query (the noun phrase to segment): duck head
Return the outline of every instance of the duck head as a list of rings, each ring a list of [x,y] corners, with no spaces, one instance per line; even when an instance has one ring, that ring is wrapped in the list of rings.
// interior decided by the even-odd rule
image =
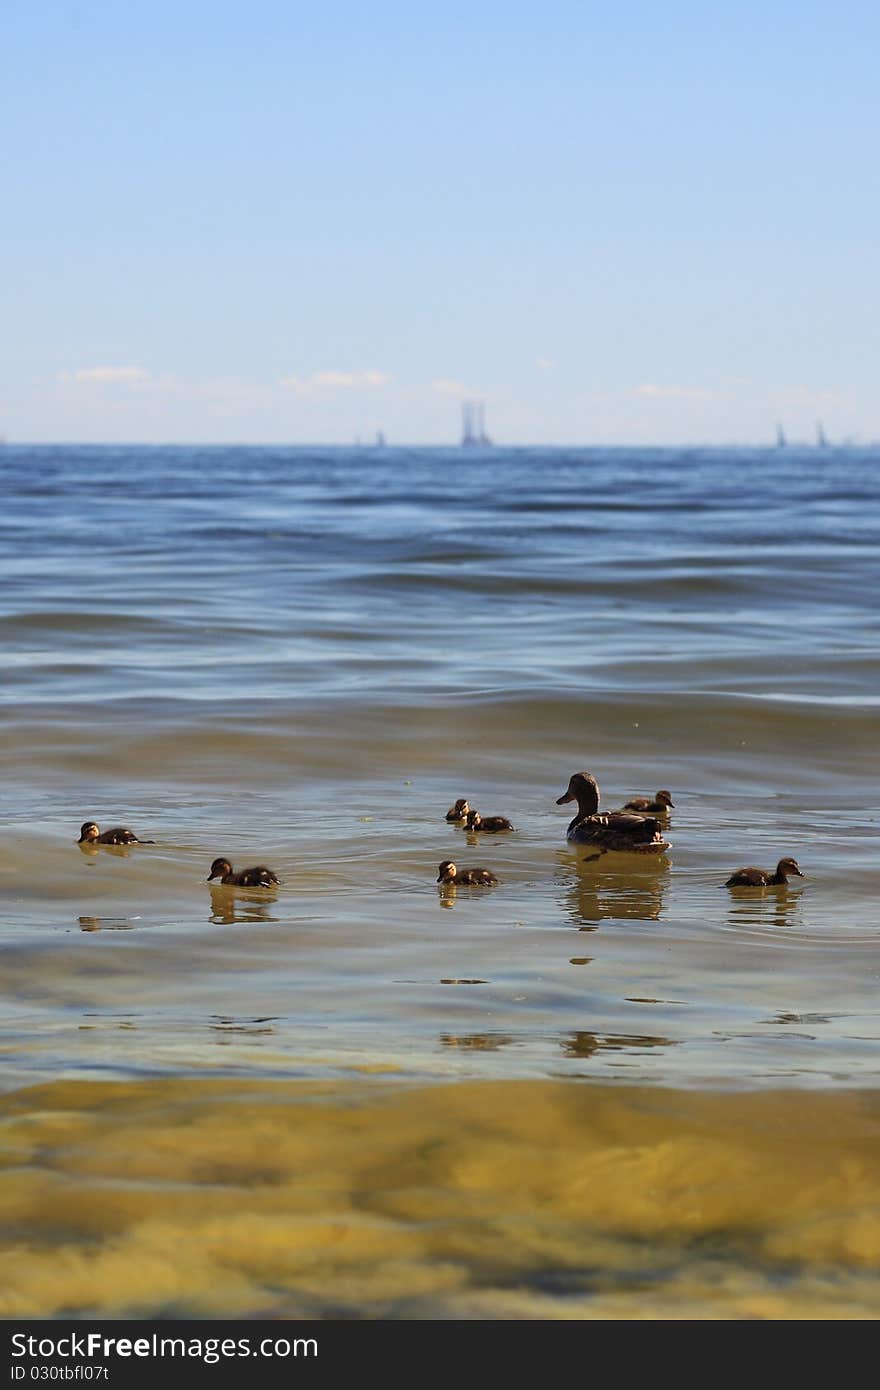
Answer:
[[[589,772],[579,772],[571,775],[566,793],[558,798],[556,804],[561,806],[574,800],[578,802],[578,807],[580,815],[592,815],[598,811],[600,797],[598,785],[594,777]]]
[[[453,880],[457,871],[454,861],[443,861],[439,866],[439,870],[437,882],[449,882]]]
[[[475,831],[479,829],[482,823],[482,816],[475,810],[469,810],[465,818],[465,826],[468,831]]]
[[[463,797],[455,801],[446,814],[446,820],[463,820],[470,812],[469,801]]]
[[[670,792],[667,790],[659,790],[656,794],[655,800],[662,805],[674,809],[674,804],[672,800]]]
[[[784,857],[778,862],[776,874],[781,880],[785,881],[789,875],[804,877],[796,861],[793,857]]]
[[[93,842],[99,838],[100,832],[99,824],[93,822],[84,822],[81,827],[79,840],[79,844]]]
[[[210,873],[206,881],[209,882],[216,878],[220,878],[232,872],[232,864],[226,859],[221,857],[215,859],[212,864]]]

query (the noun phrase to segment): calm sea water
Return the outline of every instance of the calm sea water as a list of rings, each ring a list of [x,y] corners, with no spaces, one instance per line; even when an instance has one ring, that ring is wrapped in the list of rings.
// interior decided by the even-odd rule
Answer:
[[[187,1079],[344,1085],[370,1071],[408,1082],[533,1083],[612,1081],[704,1092],[801,1091],[874,1087],[877,1079],[880,961],[877,740],[880,451],[131,448],[2,448],[2,834],[0,838],[0,1044],[5,1088]],[[613,855],[591,864],[563,839],[569,811],[554,804],[574,770],[596,775],[607,807],[666,786],[673,792],[669,856],[654,862]],[[276,894],[213,893],[204,880],[213,857],[272,865],[283,882]],[[786,889],[735,896],[721,886],[739,864],[769,865],[793,853],[807,876]],[[443,820],[455,797],[514,819],[516,835],[470,838]],[[130,825],[154,847],[86,854],[75,843],[82,820]],[[434,882],[440,860],[492,867],[500,886],[443,896]],[[20,1307],[72,1306],[44,1291]]]

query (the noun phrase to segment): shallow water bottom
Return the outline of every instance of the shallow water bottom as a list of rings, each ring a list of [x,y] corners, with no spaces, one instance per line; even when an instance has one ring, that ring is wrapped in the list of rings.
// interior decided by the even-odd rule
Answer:
[[[344,1083],[220,1081],[61,1082],[13,1091],[0,1099],[0,1316],[572,1318],[876,1318],[880,1312],[879,1093],[873,1091],[720,1093],[540,1080],[413,1085],[365,1077]]]

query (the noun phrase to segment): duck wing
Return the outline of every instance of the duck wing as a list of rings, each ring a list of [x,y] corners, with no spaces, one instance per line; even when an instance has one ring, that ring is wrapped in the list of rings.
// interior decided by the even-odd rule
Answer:
[[[664,840],[660,823],[655,817],[620,811],[608,813],[598,813],[581,821],[569,831],[569,838],[580,843],[591,844],[606,850],[649,852],[662,852],[669,848],[668,842]]]
[[[130,829],[123,827],[116,827],[103,832],[99,837],[98,842],[107,845],[124,845],[140,843],[135,835]]]
[[[731,887],[736,886],[767,886],[770,876],[767,871],[754,867],[748,866],[735,871],[726,881],[725,886]]]
[[[255,887],[267,887],[279,884],[279,880],[274,872],[264,866],[256,866],[240,872],[235,878],[240,886]]]

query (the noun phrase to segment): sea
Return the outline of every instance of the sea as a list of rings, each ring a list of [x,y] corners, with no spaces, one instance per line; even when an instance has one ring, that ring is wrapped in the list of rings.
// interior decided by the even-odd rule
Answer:
[[[880,780],[878,776],[880,449],[16,446],[0,448],[0,757],[0,1316],[511,1318],[874,1318],[880,1315]],[[572,808],[555,804],[578,770],[597,778],[604,809],[669,788],[665,855],[591,854],[564,837]],[[804,875],[784,887],[731,891],[724,882],[741,865],[773,866],[794,855]],[[236,890],[206,881],[215,857],[275,870],[277,890]],[[455,799],[513,820],[513,833],[472,835],[444,818]],[[498,887],[450,889],[436,881],[441,861],[492,869]],[[128,848],[79,846],[79,825],[92,820],[154,842]]]

